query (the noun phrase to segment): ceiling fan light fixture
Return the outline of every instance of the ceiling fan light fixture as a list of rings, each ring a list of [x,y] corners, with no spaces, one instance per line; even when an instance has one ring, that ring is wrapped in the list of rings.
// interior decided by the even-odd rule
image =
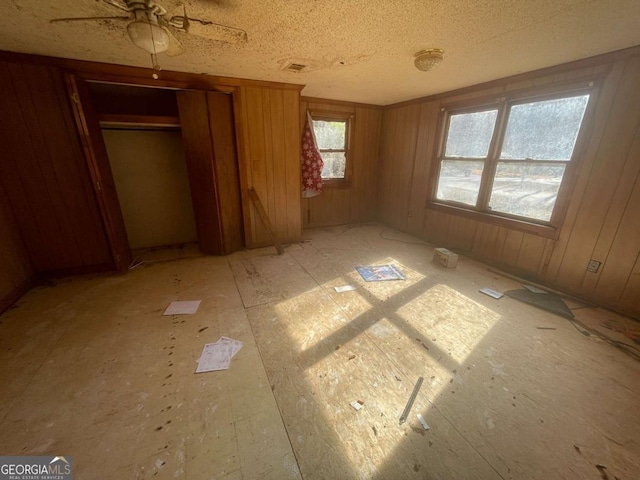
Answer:
[[[418,51],[415,55],[414,64],[417,69],[423,71],[429,71],[439,65],[443,60],[443,56],[444,50],[435,48]]]
[[[133,44],[152,55],[165,52],[169,49],[170,40],[169,36],[165,30],[159,26],[145,21],[133,21],[127,27],[127,31]]]

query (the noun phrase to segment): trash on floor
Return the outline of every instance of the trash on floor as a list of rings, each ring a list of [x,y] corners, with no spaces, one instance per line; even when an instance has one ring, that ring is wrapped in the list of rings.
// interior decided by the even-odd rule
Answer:
[[[429,430],[430,427],[429,426],[424,418],[421,414],[417,414],[417,417],[419,421],[422,425],[425,430]]]
[[[341,293],[349,291],[352,291],[356,290],[356,287],[352,285],[344,285],[342,286],[338,286],[334,287],[334,289],[337,293]]]
[[[539,326],[535,328],[538,328],[536,329],[543,330],[558,330],[554,327],[543,327]]]
[[[547,291],[537,287],[530,285],[523,284],[522,286],[526,289],[534,293],[545,294],[549,293]]]
[[[202,353],[198,361],[198,366],[195,373],[201,373],[213,371],[225,370],[229,368],[231,360],[243,346],[243,342],[226,337],[221,337],[217,342],[204,345]]]
[[[399,424],[402,425],[407,419],[410,411],[416,398],[421,387],[423,381],[423,377],[419,377],[417,382],[409,399],[401,416],[399,420]]]
[[[623,334],[628,338],[632,340],[637,344],[640,344],[640,329],[629,329],[623,324],[619,322],[611,320],[601,322],[601,325],[606,328]]]
[[[392,265],[383,265],[379,266],[359,266],[355,268],[366,282],[371,282],[397,280],[404,280],[406,279],[405,275]]]
[[[353,401],[349,404],[357,411],[358,411],[363,408],[363,404],[359,403],[359,401]]]
[[[552,293],[536,293],[524,289],[520,290],[511,290],[504,293],[510,297],[532,305],[542,309],[569,319],[573,319],[574,315],[564,302],[559,296]]]
[[[456,268],[458,260],[458,255],[445,248],[435,248],[434,251],[433,260],[448,268]]]
[[[481,289],[478,291],[496,299],[500,299],[505,295],[495,290],[486,287]]]
[[[195,314],[200,306],[201,300],[195,301],[175,301],[170,304],[164,312],[163,315],[178,315]]]

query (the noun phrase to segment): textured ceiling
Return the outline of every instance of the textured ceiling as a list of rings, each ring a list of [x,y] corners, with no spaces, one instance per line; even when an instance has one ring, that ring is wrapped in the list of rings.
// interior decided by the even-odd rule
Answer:
[[[177,32],[186,52],[178,57],[159,56],[161,67],[170,70],[303,84],[303,95],[383,105],[450,90],[640,44],[640,0],[216,0],[184,0],[189,16],[245,29],[248,35],[247,43],[232,44],[221,42],[220,30],[193,24],[193,36]],[[126,33],[126,21],[95,21],[50,24],[48,20],[59,17],[125,14],[100,0],[0,0],[0,49],[12,51],[147,67],[150,63],[149,55],[131,44]],[[413,67],[413,53],[430,46],[445,49],[444,62],[428,74]],[[175,0],[158,0],[171,14],[180,15],[182,2]],[[284,66],[291,62],[304,64],[308,67],[301,73],[282,71]]]

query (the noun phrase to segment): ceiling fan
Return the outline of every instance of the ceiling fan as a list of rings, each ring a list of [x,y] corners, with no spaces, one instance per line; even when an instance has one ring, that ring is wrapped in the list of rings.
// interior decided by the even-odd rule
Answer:
[[[184,48],[171,31],[189,33],[192,22],[218,30],[219,36],[217,40],[227,43],[239,43],[247,41],[247,32],[241,29],[219,24],[210,21],[188,17],[184,3],[181,15],[167,16],[167,10],[153,0],[101,0],[105,3],[126,12],[128,15],[112,16],[80,17],[58,18],[50,20],[51,23],[96,20],[128,20],[127,32],[132,43],[150,54],[154,70],[160,70],[156,55],[163,52],[170,56],[176,56],[184,53]]]

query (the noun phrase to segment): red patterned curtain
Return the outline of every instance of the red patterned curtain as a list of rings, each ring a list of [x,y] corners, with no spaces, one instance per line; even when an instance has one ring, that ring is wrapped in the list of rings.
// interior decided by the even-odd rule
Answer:
[[[322,178],[321,174],[324,164],[317,147],[317,143],[312,125],[312,120],[310,115],[307,111],[307,117],[302,137],[302,149],[301,153],[302,171],[302,194],[303,198],[310,198],[318,195],[322,192],[323,188]]]

